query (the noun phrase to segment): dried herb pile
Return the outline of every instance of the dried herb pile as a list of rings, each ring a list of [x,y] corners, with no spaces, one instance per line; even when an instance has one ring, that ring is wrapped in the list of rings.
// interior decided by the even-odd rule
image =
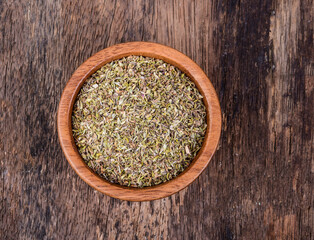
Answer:
[[[74,105],[72,119],[73,136],[79,152],[88,166],[101,176],[111,182],[126,186],[137,187],[153,186],[171,179],[175,177],[189,165],[200,149],[206,132],[206,112],[201,95],[193,82],[177,68],[161,60],[157,59],[139,56],[131,56],[108,63],[89,78],[82,87]]]

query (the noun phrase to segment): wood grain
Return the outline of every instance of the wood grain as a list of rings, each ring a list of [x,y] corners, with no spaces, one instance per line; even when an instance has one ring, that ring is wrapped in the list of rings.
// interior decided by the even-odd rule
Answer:
[[[58,110],[58,133],[61,146],[64,153],[69,163],[79,176],[89,185],[99,191],[108,195],[122,200],[135,201],[149,201],[167,197],[181,190],[190,184],[204,171],[212,157],[217,147],[219,141],[221,129],[221,111],[218,99],[214,88],[206,75],[198,65],[185,55],[174,49],[160,44],[147,42],[129,42],[127,43],[119,44],[103,49],[87,60],[74,72],[63,91]],[[152,187],[138,188],[124,187],[117,184],[113,184],[100,177],[87,166],[79,153],[75,144],[72,132],[72,111],[77,95],[85,81],[102,66],[115,60],[132,55],[150,57],[162,60],[175,66],[187,74],[196,85],[202,95],[207,114],[206,122],[208,126],[202,147],[188,168],[173,180]]]
[[[313,0],[307,0],[228,0],[197,0],[146,0],[46,1],[0,1],[0,197],[0,238],[8,239],[314,239],[313,183],[314,163],[313,146],[314,106],[313,81],[314,66],[313,59]],[[81,180],[68,164],[58,143],[56,115],[61,93],[72,74],[86,59],[102,49],[115,44],[131,41],[148,41],[160,43],[178,49],[197,63],[210,78],[218,94],[223,114],[222,136],[218,148],[208,167],[196,181],[187,188],[168,198],[142,203],[121,201],[106,196],[94,190]]]

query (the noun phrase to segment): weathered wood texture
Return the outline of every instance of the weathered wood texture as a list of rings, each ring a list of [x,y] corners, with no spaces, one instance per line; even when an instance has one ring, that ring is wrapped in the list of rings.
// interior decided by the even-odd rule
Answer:
[[[313,0],[229,0],[189,1],[185,0],[93,1],[19,1],[1,0],[0,5],[0,143],[1,176],[0,239],[274,239],[314,239],[313,181],[314,167],[313,142],[314,95]],[[67,81],[75,69],[91,55],[110,45],[134,40],[153,41],[173,47],[186,54],[202,67],[213,83],[219,96],[223,114],[223,129],[219,148],[209,166],[196,182],[181,192],[165,199],[141,203],[116,200],[95,191],[80,179],[65,160],[58,142],[56,124],[56,112],[61,93]]]

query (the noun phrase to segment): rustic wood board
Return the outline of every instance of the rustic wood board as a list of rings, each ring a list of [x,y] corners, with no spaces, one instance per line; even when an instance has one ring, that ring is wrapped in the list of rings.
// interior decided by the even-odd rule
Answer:
[[[0,178],[0,239],[314,239],[313,183],[314,165],[313,142],[314,94],[313,17],[314,5],[312,0],[272,0],[190,1],[184,0],[82,1],[0,1]],[[221,140],[217,151],[208,167],[198,180],[181,192],[165,199],[142,203],[121,201],[106,196],[92,189],[77,176],[65,159],[58,142],[56,123],[57,106],[63,89],[74,70],[89,57],[103,48],[126,41],[151,41],[170,46],[184,53],[198,63],[211,80],[219,96],[223,115],[223,127]]]

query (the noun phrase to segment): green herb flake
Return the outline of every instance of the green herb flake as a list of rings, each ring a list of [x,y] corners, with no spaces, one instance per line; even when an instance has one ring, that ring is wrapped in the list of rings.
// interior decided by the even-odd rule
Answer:
[[[110,182],[126,186],[139,188],[156,185],[173,179],[188,167],[202,146],[206,130],[206,109],[202,100],[202,96],[193,82],[177,68],[161,60],[142,56],[130,56],[119,60],[113,61],[103,66],[87,80],[82,87],[75,102],[72,115],[72,126],[74,139],[79,152],[86,163],[91,169]]]

